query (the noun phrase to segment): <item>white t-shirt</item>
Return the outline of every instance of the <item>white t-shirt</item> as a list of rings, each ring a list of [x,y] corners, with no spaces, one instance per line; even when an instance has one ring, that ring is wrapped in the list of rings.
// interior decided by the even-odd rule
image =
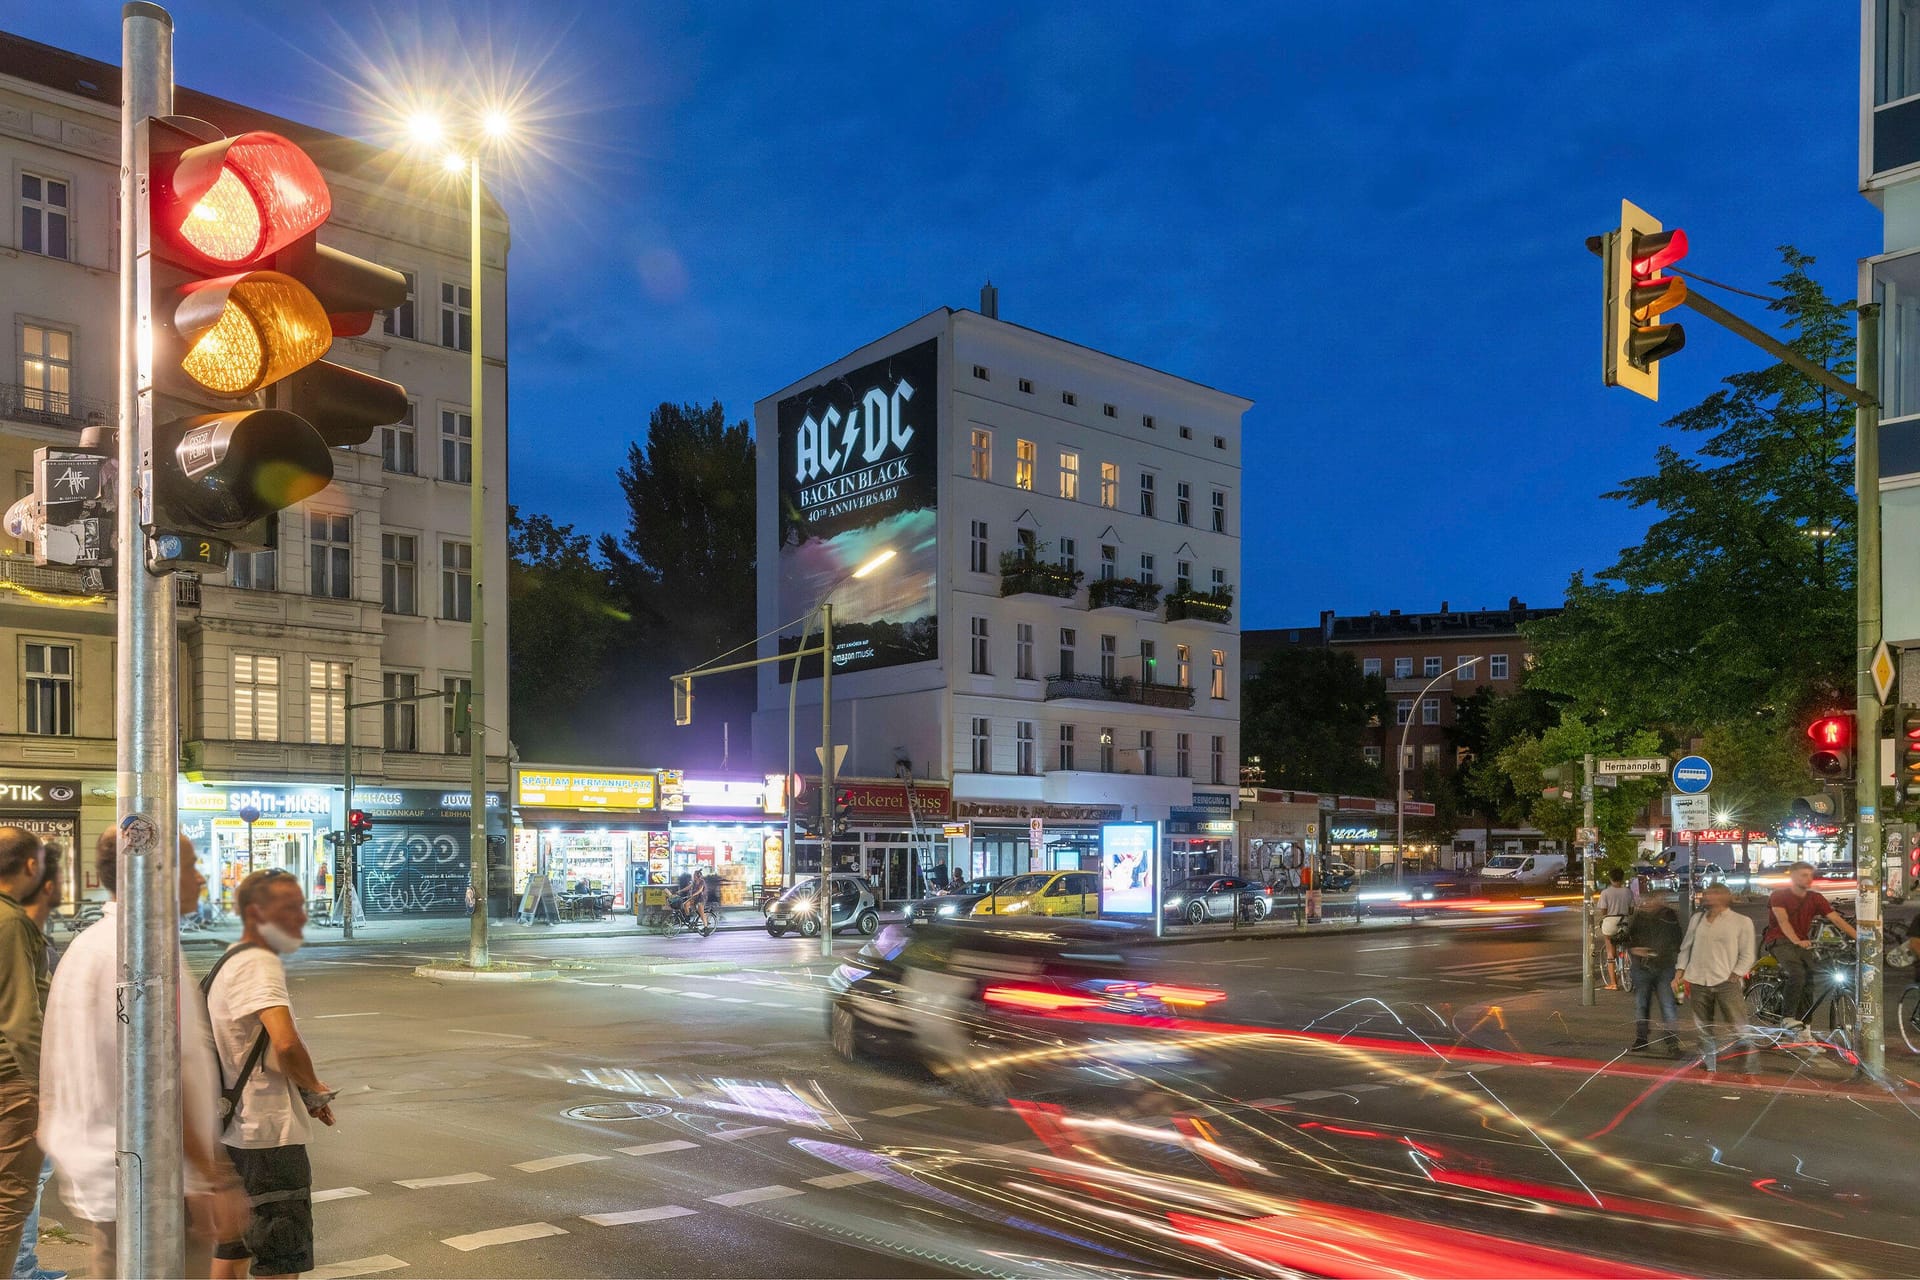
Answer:
[[[265,947],[252,947],[235,955],[221,968],[208,995],[207,1005],[224,1081],[229,1085],[237,1079],[262,1028],[259,1011],[277,1006],[292,1008],[281,957]],[[279,1068],[277,1053],[270,1044],[248,1081],[237,1108],[237,1116],[222,1138],[226,1145],[243,1149],[262,1149],[307,1144],[311,1136],[311,1122],[296,1085]]]

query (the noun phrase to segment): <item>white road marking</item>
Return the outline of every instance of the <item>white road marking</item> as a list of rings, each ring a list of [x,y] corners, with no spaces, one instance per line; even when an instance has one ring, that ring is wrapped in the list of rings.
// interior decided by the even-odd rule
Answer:
[[[443,1244],[461,1251],[472,1251],[479,1248],[568,1234],[567,1230],[545,1222],[537,1222],[479,1232],[442,1239]]]
[[[859,1170],[854,1170],[840,1173],[810,1178],[805,1180],[809,1185],[825,1189],[833,1189],[882,1179],[882,1174]]]
[[[745,1004],[752,1003],[749,999],[741,997],[732,997],[722,996],[717,998],[719,1002],[739,1004]]]
[[[409,1263],[389,1255],[378,1255],[324,1265],[305,1273],[308,1280],[349,1280],[353,1278],[392,1271],[407,1267]]]
[[[781,1009],[787,1009],[792,1006],[782,1002],[758,1001],[754,1003],[759,1007]]]
[[[481,1030],[451,1028],[449,1034],[458,1034],[484,1036],[520,1040],[531,1040],[535,1037],[520,1034]]]
[[[801,1190],[780,1184],[766,1186],[707,1197],[708,1202],[728,1207],[732,1207],[769,1200],[797,1196],[804,1194]]]
[[[326,1190],[314,1191],[310,1196],[312,1203],[320,1203],[370,1195],[369,1191],[356,1187],[341,1187]]]
[[[699,1144],[683,1140],[668,1140],[646,1144],[617,1148],[618,1153],[635,1156],[646,1156],[681,1150],[695,1149]]]
[[[585,1153],[576,1153],[543,1158],[514,1164],[512,1167],[523,1172],[536,1173],[579,1164],[610,1159],[609,1156]]]
[[[938,1109],[933,1105],[915,1103],[877,1109],[871,1113],[876,1116],[894,1118],[932,1111]]]
[[[707,1135],[714,1139],[724,1141],[731,1141],[757,1135],[778,1132],[778,1128],[773,1126],[748,1126],[739,1128],[722,1130]]]
[[[687,989],[680,990],[671,992],[684,997],[706,1000],[717,998],[713,993],[699,990]]]
[[[1383,1090],[1390,1086],[1377,1083],[1361,1083],[1341,1086],[1340,1091],[1349,1094],[1362,1092]]]
[[[409,1189],[421,1189],[448,1186],[463,1185],[494,1180],[491,1176],[477,1172],[464,1173],[419,1179],[396,1180],[396,1184]]]
[[[325,1015],[315,1015],[312,1020],[319,1020],[345,1018],[352,1018],[372,1016],[380,1016],[380,1011],[364,1011],[362,1012],[340,1013]]]
[[[1317,1090],[1313,1091],[1298,1092],[1284,1096],[1288,1099],[1298,1101],[1314,1101],[1341,1096],[1341,1091]]]
[[[603,1214],[583,1215],[583,1220],[594,1225],[607,1227],[654,1221],[694,1215],[700,1211],[676,1205],[664,1205],[645,1209]]]

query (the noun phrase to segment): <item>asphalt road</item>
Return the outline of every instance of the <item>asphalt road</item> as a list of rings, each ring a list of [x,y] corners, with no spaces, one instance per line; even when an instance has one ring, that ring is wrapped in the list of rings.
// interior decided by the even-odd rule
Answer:
[[[1637,1058],[1595,1068],[1626,1031],[1624,1003],[1579,1010],[1577,939],[1565,924],[1534,940],[1493,939],[1433,929],[1165,947],[1150,960],[1162,973],[1229,992],[1177,1094],[1076,1079],[1033,1094],[1041,1109],[972,1105],[915,1068],[840,1061],[825,1041],[826,977],[814,942],[722,934],[681,949],[689,958],[738,960],[737,972],[700,975],[633,971],[644,950],[630,938],[546,938],[498,947],[505,958],[572,965],[554,982],[443,985],[414,976],[416,964],[455,955],[453,947],[310,948],[290,961],[297,1011],[342,1120],[313,1144],[322,1276],[768,1276],[1262,1274],[1276,1264],[1322,1274],[1350,1269],[1342,1250],[1401,1260],[1410,1274],[1489,1274],[1536,1264],[1544,1274],[1581,1274],[1578,1254],[1610,1258],[1594,1275],[1634,1266],[1694,1275],[1920,1274],[1912,1101],[1850,1083],[1836,1054],[1819,1048],[1770,1050],[1758,1082],[1712,1080],[1680,1063]]]

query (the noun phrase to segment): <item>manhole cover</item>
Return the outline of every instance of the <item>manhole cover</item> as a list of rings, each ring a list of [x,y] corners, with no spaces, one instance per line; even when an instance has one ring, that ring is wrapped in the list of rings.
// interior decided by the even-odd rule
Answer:
[[[637,1102],[611,1102],[582,1105],[566,1109],[563,1113],[568,1118],[593,1121],[620,1121],[653,1119],[671,1114],[671,1108],[661,1104]]]

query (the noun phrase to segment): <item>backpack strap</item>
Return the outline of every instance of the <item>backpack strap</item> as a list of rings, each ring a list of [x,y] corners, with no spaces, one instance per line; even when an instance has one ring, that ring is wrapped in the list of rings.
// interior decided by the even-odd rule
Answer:
[[[213,1056],[222,1087],[219,1108],[222,1136],[230,1128],[237,1115],[240,1099],[248,1082],[263,1058],[269,1042],[268,1032],[262,1026],[236,1079],[231,1086],[227,1085],[223,1066],[217,1048]],[[208,1000],[215,980],[227,961],[246,950],[261,948],[263,944],[243,942],[223,953],[200,983],[203,1000]],[[211,1025],[211,1011],[209,1006],[208,1013]]]

